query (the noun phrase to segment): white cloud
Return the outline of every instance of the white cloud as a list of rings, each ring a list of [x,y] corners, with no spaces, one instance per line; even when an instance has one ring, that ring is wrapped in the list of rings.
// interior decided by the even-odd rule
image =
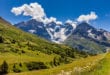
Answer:
[[[89,21],[97,19],[99,17],[94,13],[96,12],[91,12],[90,14],[84,15],[80,15],[77,20],[79,22],[83,22],[84,21],[88,23],[89,23]]]
[[[25,4],[19,7],[13,7],[11,11],[13,13],[16,15],[20,15],[23,14],[25,16],[30,16],[34,19],[41,21],[42,21],[43,17],[45,17],[46,16],[44,10],[40,4],[36,3],[30,3],[30,5]]]
[[[29,4],[25,4],[21,6],[17,7],[13,7],[11,11],[13,13],[17,16],[22,14],[24,16],[31,16],[32,18],[37,20],[38,21],[44,22],[46,24],[52,22],[56,22],[56,24],[62,24],[62,22],[61,21],[57,21],[57,19],[53,17],[47,18],[45,13],[44,10],[40,4],[36,3],[31,3],[28,5]]]
[[[46,18],[42,21],[46,24],[52,22],[56,22],[56,18],[52,17],[48,18]]]
[[[58,25],[62,25],[62,22],[61,21],[57,21],[56,24]]]
[[[57,25],[61,25],[63,23],[60,21],[56,21],[58,20],[54,17],[49,17],[51,18],[46,18],[42,21],[46,24],[51,23],[51,22],[55,22]]]
[[[74,29],[76,28],[77,24],[78,23],[69,19],[64,23],[68,23],[72,25]]]
[[[13,13],[17,16],[22,14],[24,16],[31,16],[32,18],[33,19],[37,19],[35,20],[45,23],[43,24],[47,24],[51,22],[54,22],[58,25],[62,25],[62,22],[60,21],[56,21],[58,20],[54,17],[47,18],[49,17],[47,17],[45,12],[44,11],[43,7],[39,4],[36,2],[37,3],[24,4],[21,6],[17,7],[13,7],[11,11]],[[82,21],[89,22],[90,20],[94,20],[97,19],[98,16],[94,13],[96,12],[91,12],[90,14],[84,15],[80,15],[77,19],[78,22],[84,22]],[[66,23],[70,23],[75,29],[77,23],[71,20],[67,20]]]
[[[69,19],[64,23],[69,23],[69,24],[73,23],[73,21]]]

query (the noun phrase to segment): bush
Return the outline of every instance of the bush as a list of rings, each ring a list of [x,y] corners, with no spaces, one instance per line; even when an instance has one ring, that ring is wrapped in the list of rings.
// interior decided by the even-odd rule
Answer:
[[[16,65],[18,64],[14,64],[13,67],[13,71],[17,73],[21,72],[22,70],[20,65],[22,64]]]
[[[16,40],[12,40],[11,43],[15,44],[16,42]]]
[[[21,50],[21,53],[25,53],[25,51],[23,50]]]
[[[54,57],[53,62],[54,66],[56,66],[60,65],[59,57]]]
[[[43,69],[47,69],[47,66],[42,62],[29,62],[31,63],[26,63],[26,65],[29,71],[30,70],[36,70]]]

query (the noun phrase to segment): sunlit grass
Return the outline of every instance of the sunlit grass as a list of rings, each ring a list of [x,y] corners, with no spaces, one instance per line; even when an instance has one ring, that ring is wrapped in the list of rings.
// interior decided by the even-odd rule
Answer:
[[[110,75],[110,53],[109,53],[105,56],[106,57],[102,59],[97,65],[93,71],[89,72],[85,72],[84,75]]]
[[[99,60],[105,55],[103,54],[95,56],[94,56],[81,59],[78,59],[69,64],[64,65],[53,68],[44,70],[35,71],[31,71],[19,73],[17,74],[16,72],[16,75],[37,75],[35,74],[40,75],[56,75],[62,73],[61,71],[67,72],[72,71],[75,69],[73,68],[80,67],[84,67],[88,65],[88,64],[93,62],[97,62],[97,60]],[[15,73],[11,73],[8,75],[15,75]],[[75,73],[71,73],[74,75],[75,75]],[[90,67],[86,69],[92,68]]]

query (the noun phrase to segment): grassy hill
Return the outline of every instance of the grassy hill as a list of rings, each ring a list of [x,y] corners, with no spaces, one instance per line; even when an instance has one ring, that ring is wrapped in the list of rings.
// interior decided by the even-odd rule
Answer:
[[[32,34],[27,33],[22,31],[23,30],[17,29],[17,28],[13,26],[2,18],[0,16],[0,64],[1,66],[0,71],[1,73],[4,69],[4,66],[6,70],[6,66],[3,65],[6,64],[8,65],[8,70],[7,72],[20,72],[36,70],[42,69],[46,69],[54,67],[65,64],[69,63],[76,59],[81,58],[87,57],[88,55],[87,53],[80,51],[80,52],[77,50],[64,45],[54,44],[56,43],[51,43],[39,37]]]
[[[78,59],[69,64],[59,66],[54,68],[42,70],[37,71],[25,72],[20,73],[16,73],[16,75],[37,75],[35,74],[42,75],[110,75],[110,64],[109,66],[110,62],[110,53],[104,53],[106,54],[102,54],[98,55],[85,58],[81,59]],[[8,75],[15,75],[15,73],[11,73]]]
[[[97,65],[101,62],[99,61],[103,61],[102,60],[105,56],[107,54],[99,54],[101,55],[91,56],[86,58],[78,59],[69,64],[63,65],[56,67],[48,69],[43,70],[35,71],[28,72],[16,73],[16,75],[37,75],[35,74],[42,75],[101,75],[99,74],[90,74],[90,72],[91,72],[97,68]],[[11,73],[8,75],[15,75],[15,73]],[[100,74],[103,75],[105,74]]]

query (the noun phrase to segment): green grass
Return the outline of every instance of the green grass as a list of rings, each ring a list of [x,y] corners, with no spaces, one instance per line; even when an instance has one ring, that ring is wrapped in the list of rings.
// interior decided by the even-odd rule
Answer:
[[[110,75],[110,53],[106,53],[108,54],[104,57],[106,58],[104,58],[100,61],[99,62],[93,70],[89,72],[85,72],[84,75]]]
[[[73,68],[79,67],[83,67],[87,66],[88,63],[92,63],[93,62],[97,63],[97,60],[101,60],[101,59],[104,55],[105,54],[100,54],[102,55],[93,56],[85,58],[75,60],[71,63],[69,64],[63,65],[49,69],[36,71],[26,72],[18,73],[14,74],[16,73],[11,73],[8,75],[37,75],[35,74],[40,75],[55,75],[60,74],[63,69],[65,72],[72,71],[75,69]],[[77,75],[73,72],[72,73],[73,75]],[[87,68],[89,69],[92,67]],[[89,74],[88,73],[88,75],[89,75]]]
[[[24,54],[8,53],[10,52],[6,53],[1,53],[0,56],[0,64],[2,64],[5,59],[9,66],[9,72],[13,72],[12,69],[13,64],[18,63],[16,64],[21,63],[23,63],[21,64],[28,62],[26,63],[31,62],[43,62],[48,65],[50,61],[53,61],[53,58],[57,55],[49,55],[39,52],[34,51],[30,51],[30,53]],[[23,68],[22,66],[23,71],[28,71],[25,67],[24,65]],[[48,60],[47,61],[47,59],[48,59]]]
[[[35,61],[48,62],[52,61],[55,55],[49,55],[39,52],[35,52],[28,54],[29,53],[25,54],[21,54],[9,53],[1,53],[0,56],[0,63],[1,65],[3,61],[6,60],[9,64],[23,62]],[[37,54],[38,54],[38,55],[37,56]],[[47,61],[47,59],[48,59],[48,60]]]

